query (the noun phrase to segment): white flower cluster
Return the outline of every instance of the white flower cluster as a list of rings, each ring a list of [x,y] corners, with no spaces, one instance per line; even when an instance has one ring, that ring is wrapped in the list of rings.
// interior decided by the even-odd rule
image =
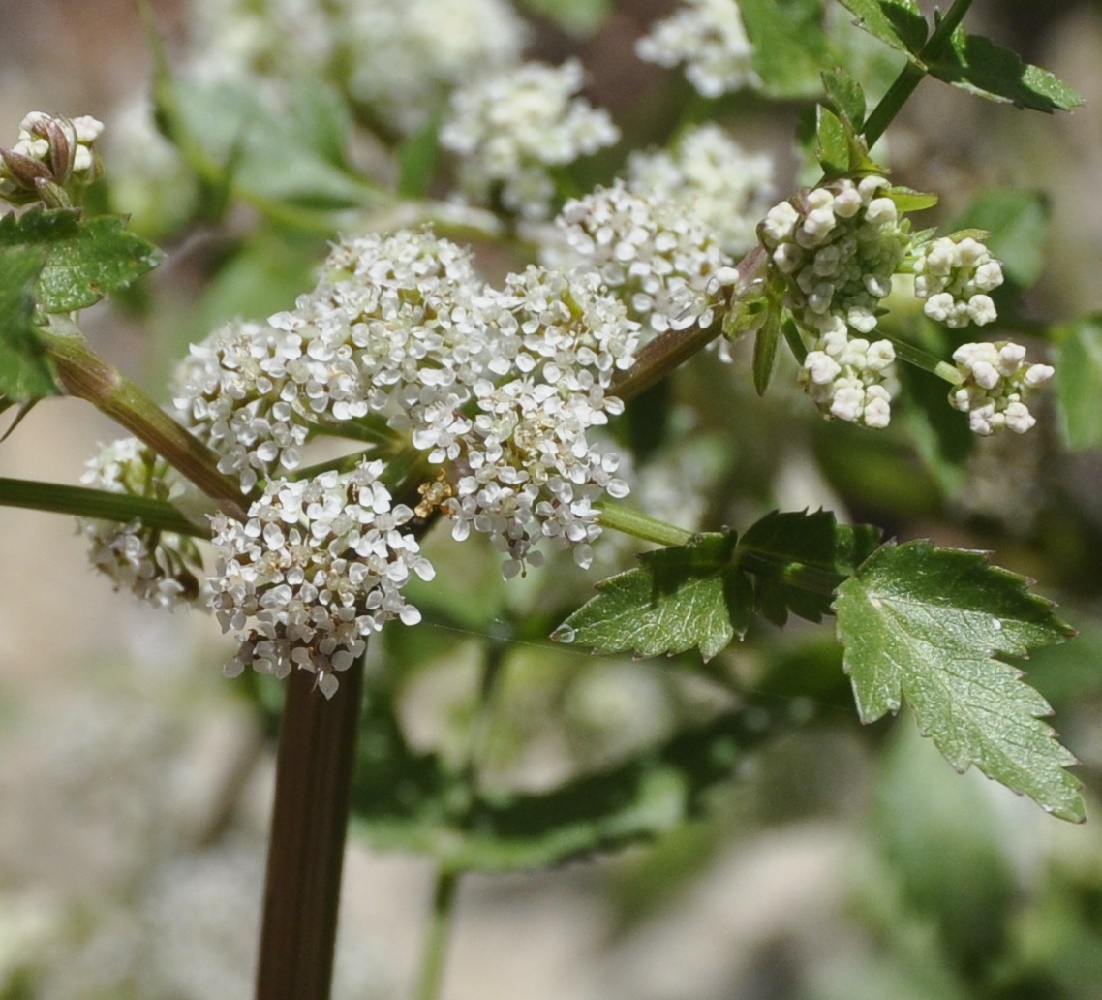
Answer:
[[[195,79],[260,83],[264,87],[297,75],[305,76],[317,72],[329,57],[332,48],[331,31],[325,5],[313,0],[266,0],[262,4],[251,0],[205,0],[189,5],[190,56],[186,74]]]
[[[546,249],[545,261],[562,266],[569,264],[594,268],[608,287],[620,291],[634,316],[646,322],[655,332],[709,325],[714,318],[721,269],[730,269],[734,261],[721,247],[712,228],[663,196],[632,193],[621,181],[608,188],[599,188],[585,198],[568,202],[556,220],[568,250]]]
[[[361,419],[371,413],[388,417],[419,434],[435,432],[434,457],[454,457],[453,438],[470,423],[459,413],[485,363],[486,335],[476,319],[475,301],[482,288],[467,250],[425,233],[403,232],[352,239],[336,246],[325,263],[319,287],[298,299],[294,310],[271,317],[266,323],[231,324],[214,332],[178,367],[174,380],[174,401],[181,418],[220,455],[220,471],[238,475],[246,493],[259,481],[296,468],[311,424]]]
[[[332,12],[331,32],[337,46],[339,65],[346,67],[348,89],[354,98],[370,106],[383,120],[407,134],[423,126],[442,105],[448,90],[475,77],[515,65],[527,39],[527,27],[508,0],[360,0],[333,0],[328,6]]]
[[[1003,283],[1002,267],[991,255],[986,246],[971,237],[955,240],[951,237],[943,237],[931,241],[919,250],[913,265],[915,275],[914,286],[916,297],[925,300],[924,313],[932,319],[953,328],[963,327],[971,323],[981,326],[994,322],[996,315],[995,304],[987,293]]]
[[[752,64],[753,50],[746,33],[737,0],[685,0],[687,7],[671,17],[657,22],[650,34],[637,41],[636,52],[641,59],[669,68],[684,62],[686,77],[703,96],[713,98],[760,82]]]
[[[1025,349],[1018,344],[1001,341],[964,344],[954,352],[953,357],[964,380],[962,385],[949,394],[949,401],[953,408],[968,414],[970,430],[985,437],[1005,428],[1021,434],[1034,425],[1035,420],[1025,404],[1026,396],[1052,379],[1055,368],[1046,364],[1030,364],[1025,361]]]
[[[769,254],[771,265],[784,282],[783,304],[802,328],[822,334],[850,329],[866,335],[876,327],[878,302],[890,293],[893,278],[909,247],[909,237],[892,198],[877,194],[889,184],[881,175],[868,175],[857,184],[848,179],[807,192],[804,197],[781,203],[770,209],[759,229],[759,239]]]
[[[203,593],[197,574],[202,572],[201,557],[193,540],[175,533],[144,526],[137,519],[128,523],[83,517],[78,519],[79,528],[90,543],[89,558],[92,565],[112,579],[117,590],[124,587],[154,607],[170,609],[198,603]],[[80,480],[82,484],[110,492],[164,500],[176,500],[184,489],[169,465],[134,438],[124,438],[104,446],[98,455],[88,461]]]
[[[628,319],[622,302],[606,294],[597,275],[590,271],[561,272],[532,267],[522,274],[510,276],[503,291],[495,296],[496,315],[491,316],[497,346],[485,376],[474,385],[477,411],[457,465],[460,474],[453,498],[446,501],[443,509],[454,519],[453,538],[464,539],[471,528],[490,535],[496,547],[507,553],[504,574],[511,577],[542,557],[533,547],[542,537],[558,548],[572,547],[576,563],[584,567],[592,561],[592,542],[600,532],[594,501],[604,492],[622,498],[628,487],[615,477],[619,457],[598,451],[586,433],[623,409],[620,399],[606,394],[615,371],[630,366],[639,338],[639,326]],[[493,374],[507,377],[495,383]]]
[[[557,68],[531,62],[490,75],[479,76],[453,91],[449,114],[440,131],[441,145],[460,156],[460,186],[475,202],[486,202],[499,193],[502,205],[528,219],[546,218],[555,190],[550,168],[561,167],[618,141],[619,133],[606,111],[594,108],[577,95],[585,82],[581,63],[572,58]]]
[[[348,421],[385,421],[393,433],[404,433],[430,463],[448,465],[451,496],[443,509],[455,519],[453,533],[460,539],[472,530],[489,534],[506,556],[505,573],[512,575],[539,558],[533,547],[543,538],[555,546],[573,546],[576,560],[585,565],[598,530],[593,502],[603,491],[622,496],[627,490],[615,477],[616,456],[601,453],[589,437],[589,428],[601,425],[623,405],[607,392],[616,371],[632,364],[640,329],[592,268],[565,272],[534,268],[509,278],[500,291],[479,282],[467,251],[427,233],[399,233],[348,240],[332,250],[317,290],[300,298],[295,309],[260,324],[238,324],[218,331],[181,365],[175,379],[175,402],[182,419],[220,456],[220,469],[240,477],[243,491],[296,467],[310,427]]]
[[[312,480],[271,482],[250,509],[244,523],[217,514],[211,521],[219,560],[212,603],[223,630],[234,633],[241,646],[224,671],[232,677],[251,664],[259,671],[285,677],[293,667],[316,672],[318,687],[327,698],[339,687],[336,674],[349,668],[365,649],[365,639],[394,617],[409,625],[419,621],[420,613],[406,602],[401,590],[413,574],[430,580],[435,572],[411,534],[400,529],[414,517],[411,508],[392,504],[390,493],[380,481],[383,462],[363,463],[351,473],[326,472]]]
[[[770,154],[750,154],[720,126],[711,123],[688,129],[670,148],[649,152],[633,152],[628,159],[627,186],[632,192],[656,202],[671,201],[712,228],[723,250],[729,255],[740,256],[752,248],[756,241],[756,225],[765,213],[774,191],[774,162]]]
[[[890,421],[890,403],[898,388],[898,381],[894,373],[895,351],[888,339],[872,342],[864,338],[847,336],[845,331],[834,330],[823,335],[806,358],[798,380],[826,417],[865,425],[871,428],[884,428]]]

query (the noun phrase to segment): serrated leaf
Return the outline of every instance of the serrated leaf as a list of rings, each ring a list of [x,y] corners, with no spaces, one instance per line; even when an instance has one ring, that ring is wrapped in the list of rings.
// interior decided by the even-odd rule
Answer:
[[[412,752],[385,701],[369,697],[365,710],[358,763],[353,788],[353,829],[376,849],[411,850],[434,857],[445,868],[455,871],[503,871],[540,867],[647,840],[703,813],[710,792],[729,783],[736,762],[768,733],[753,725],[752,713],[731,712],[702,727],[679,734],[611,769],[573,779],[544,793],[477,792],[471,789],[468,776],[449,772],[436,754]]]
[[[915,0],[840,0],[841,4],[855,16],[855,21],[860,27],[891,47],[910,54],[917,53],[926,42],[930,29]]]
[[[151,244],[126,229],[125,219],[118,216],[101,216],[85,220],[73,209],[49,210],[37,207],[17,216],[13,213],[0,218],[0,249],[36,248],[41,251],[43,261],[35,292],[39,307],[46,313],[65,313],[88,307],[113,292],[124,288],[158,264],[163,255]]]
[[[829,612],[834,591],[840,582],[853,574],[879,543],[880,531],[870,524],[853,526],[838,524],[833,514],[825,510],[813,513],[773,512],[756,522],[744,532],[738,547],[739,564],[752,575],[757,609],[769,620],[778,625],[785,624],[789,611],[816,623]]]
[[[740,0],[739,7],[746,31],[753,48],[753,66],[761,80],[763,92],[773,97],[814,97],[821,91],[820,73],[832,63],[822,25],[822,4],[817,0],[791,0],[780,5],[774,0]]]
[[[43,346],[38,336],[34,321],[35,305],[35,290],[46,254],[39,248],[10,248],[0,249],[0,395],[8,401],[25,402],[58,392]]]
[[[1055,392],[1060,405],[1062,431],[1069,446],[1074,449],[1084,449],[1102,446],[1102,408],[1099,404],[1099,396],[1102,385],[1102,316],[1092,316],[1072,326],[1060,345],[1059,352],[1053,363],[1055,367]]]
[[[1074,632],[1054,615],[1051,603],[1028,593],[1025,579],[990,565],[982,552],[936,548],[924,540],[878,549],[837,592],[838,634],[845,647],[844,667],[851,679],[860,719],[870,723],[908,703],[914,712],[920,728],[959,772],[973,766],[1015,791],[1030,796],[1055,815],[1077,823],[1085,817],[1080,783],[1065,768],[1076,761],[1041,717],[1052,713],[1044,698],[1021,679],[1021,673],[998,656],[1026,656],[1030,648],[1061,641]]]
[[[825,92],[839,117],[855,133],[859,133],[864,121],[867,108],[865,95],[860,83],[843,67],[835,67],[822,73]]]
[[[698,646],[706,661],[732,641],[737,627],[744,634],[749,606],[745,601],[749,594],[745,581],[737,579],[741,574],[724,574],[722,565],[691,565],[696,558],[690,546],[657,550],[666,554],[662,559],[654,558],[640,567],[597,583],[598,595],[573,614],[551,637],[561,641],[576,641],[600,653],[630,651],[639,656],[673,655]]]
[[[924,62],[931,75],[978,95],[997,102],[1012,103],[1018,107],[1049,112],[1072,109],[1084,105],[1084,99],[1079,93],[1049,72],[1036,66],[1025,63],[1017,53],[997,45],[986,37],[967,34],[959,27],[951,37],[950,44],[934,53],[924,54]]]

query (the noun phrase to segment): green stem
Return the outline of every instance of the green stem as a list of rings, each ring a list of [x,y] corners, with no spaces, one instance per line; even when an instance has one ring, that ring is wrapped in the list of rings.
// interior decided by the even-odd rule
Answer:
[[[608,501],[598,503],[600,524],[604,527],[621,532],[642,540],[665,546],[683,546],[689,544],[694,537],[694,533]]]
[[[210,531],[192,522],[170,503],[155,499],[83,487],[4,478],[0,478],[0,505],[84,517],[94,518],[127,523],[136,519],[141,520],[145,526],[189,536],[209,539]]]
[[[929,59],[938,55],[943,47],[948,44],[953,33],[960,24],[973,0],[957,0],[946,15],[938,20],[936,28],[918,53],[912,56],[884,96],[868,117],[862,130],[862,134],[870,147],[880,138],[922,80],[929,73],[924,63]]]
[[[217,470],[217,455],[174,420],[119,371],[91,351],[82,337],[43,329],[40,333],[59,381],[69,394],[90,402],[107,416],[127,429],[192,482],[227,514],[241,519],[244,515],[240,505],[241,491],[236,482]]]
[[[441,991],[447,947],[454,918],[456,896],[461,873],[441,867],[437,872],[434,885],[432,908],[421,968],[414,994],[414,1000],[437,1000]]]
[[[884,337],[891,342],[896,355],[898,359],[933,374],[954,386],[959,385],[963,382],[963,378],[955,366],[927,352],[889,334]]]
[[[277,759],[275,793],[268,854],[255,1000],[328,1000],[331,983],[345,842],[350,812],[352,778],[363,693],[364,667],[362,658],[341,676],[338,692],[327,701],[316,688],[314,673],[295,668],[287,679],[287,691]]]

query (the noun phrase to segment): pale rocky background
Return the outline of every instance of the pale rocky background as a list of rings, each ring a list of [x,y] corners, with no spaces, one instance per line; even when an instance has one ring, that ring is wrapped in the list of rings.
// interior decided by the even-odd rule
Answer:
[[[115,593],[86,566],[84,546],[69,518],[4,509],[0,511],[0,983],[24,962],[53,956],[42,1000],[77,1000],[113,996],[110,982],[140,984],[124,997],[241,1000],[251,995],[251,962],[260,894],[271,763],[254,725],[217,668],[227,649],[212,621],[197,614],[158,615]],[[808,976],[828,984],[834,967],[853,961],[867,944],[845,919],[859,838],[852,816],[860,809],[861,790],[843,810],[731,841],[708,872],[655,916],[624,935],[616,935],[609,886],[624,862],[581,863],[536,875],[471,879],[463,890],[444,994],[448,1000],[764,1000],[794,996]],[[37,107],[107,116],[114,102],[141,84],[148,65],[134,8],[127,0],[0,1],[0,134],[11,137],[24,111]],[[1098,179],[1102,168],[1102,130],[1097,108],[1054,122],[1039,115],[1023,127],[1009,111],[995,113],[1000,127],[977,136],[972,101],[929,85],[921,103],[943,134],[945,157],[986,159],[1000,176],[1013,180],[1046,172],[1066,238],[1049,280],[1052,296],[1071,312],[1102,307],[1102,221]],[[419,859],[374,855],[356,846],[349,855],[336,1000],[406,996],[428,906],[429,870]],[[0,475],[74,483],[86,456],[116,432],[86,404],[50,399],[0,449]],[[1045,50],[1030,55],[1101,99],[1102,20],[1092,7],[1068,5],[1068,18]],[[141,372],[142,340],[103,311],[88,327],[105,353],[130,372]],[[854,786],[865,780],[862,752],[842,741],[832,761],[852,765]],[[1034,830],[1032,806],[1011,800],[1012,815]],[[154,5],[170,27],[178,22],[173,3]],[[1093,829],[1038,836],[1099,836]]]

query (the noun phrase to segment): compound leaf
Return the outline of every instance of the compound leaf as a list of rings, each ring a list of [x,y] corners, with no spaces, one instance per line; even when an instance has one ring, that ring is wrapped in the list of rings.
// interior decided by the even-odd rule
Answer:
[[[838,634],[845,647],[844,667],[851,679],[860,718],[870,723],[908,703],[921,729],[959,772],[973,765],[1016,792],[1030,796],[1056,816],[1079,823],[1085,816],[1080,783],[1065,768],[1076,761],[1041,717],[1052,713],[1049,704],[1001,656],[1025,657],[1031,647],[1062,641],[1074,632],[1054,615],[1051,603],[1028,592],[1025,579],[990,565],[981,552],[936,548],[924,540],[879,548],[837,592]]]

